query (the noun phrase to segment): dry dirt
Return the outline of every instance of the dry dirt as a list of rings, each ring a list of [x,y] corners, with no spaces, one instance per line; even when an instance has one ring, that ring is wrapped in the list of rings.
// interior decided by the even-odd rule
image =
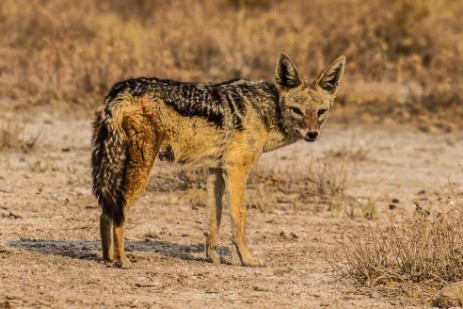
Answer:
[[[445,192],[449,182],[460,191],[463,183],[463,173],[459,164],[462,160],[463,138],[462,133],[442,134],[422,133],[411,127],[350,124],[338,124],[334,118],[328,124],[320,141],[309,144],[301,142],[262,156],[254,173],[266,172],[290,179],[295,171],[308,173],[311,166],[327,163],[347,176],[346,193],[358,198],[374,199],[377,213],[374,220],[367,220],[359,213],[350,218],[346,209],[330,210],[311,201],[299,200],[296,207],[269,193],[265,198],[269,209],[249,208],[247,233],[255,255],[268,261],[264,268],[241,267],[230,239],[230,226],[227,209],[221,230],[220,251],[228,263],[216,266],[204,260],[204,244],[205,208],[200,206],[192,206],[186,190],[156,191],[154,181],[140,200],[128,220],[127,247],[133,268],[129,270],[107,268],[101,263],[98,224],[99,210],[91,193],[90,170],[90,120],[85,117],[56,117],[48,113],[2,114],[3,119],[9,118],[26,123],[23,137],[27,138],[40,133],[36,146],[30,151],[6,150],[0,153],[0,308],[15,306],[23,308],[198,308],[203,306],[229,308],[367,308],[414,307],[410,300],[385,298],[373,290],[359,287],[349,280],[337,278],[327,260],[340,249],[338,242],[346,231],[383,224],[386,220],[399,220],[413,210],[413,201],[420,199],[423,203],[435,201],[437,193]],[[168,175],[172,168],[164,165],[154,172]],[[249,199],[255,199],[256,190],[249,192]],[[397,199],[394,209],[390,209],[391,199]]]

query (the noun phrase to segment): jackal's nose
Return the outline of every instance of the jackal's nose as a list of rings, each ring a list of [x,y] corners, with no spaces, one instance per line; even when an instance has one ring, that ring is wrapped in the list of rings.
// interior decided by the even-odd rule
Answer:
[[[311,131],[307,133],[307,136],[309,140],[315,140],[317,138],[318,134],[319,133],[315,131]]]

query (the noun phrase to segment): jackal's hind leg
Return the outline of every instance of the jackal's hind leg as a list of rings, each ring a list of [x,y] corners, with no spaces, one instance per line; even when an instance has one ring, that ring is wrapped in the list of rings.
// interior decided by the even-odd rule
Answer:
[[[127,269],[131,267],[131,264],[129,260],[126,256],[124,246],[124,237],[126,225],[124,221],[120,226],[114,226],[113,228],[114,250],[114,259],[115,265],[121,268]]]
[[[137,114],[125,118],[124,126],[128,139],[128,158],[126,174],[126,188],[125,196],[126,206],[124,210],[126,220],[129,211],[134,205],[138,198],[144,190],[149,180],[151,170],[160,147],[161,139],[155,131],[155,127],[148,116],[144,114]],[[114,254],[114,263],[121,268],[130,268],[131,264],[125,253],[124,244],[124,238],[126,223],[125,221],[119,226],[113,226]]]
[[[206,209],[208,226],[206,240],[206,257],[214,263],[217,264],[221,262],[220,257],[216,251],[217,244],[218,232],[220,226],[223,202],[223,196],[225,185],[223,175],[223,171],[220,169],[211,168],[208,170],[207,189],[207,194]]]
[[[108,266],[112,266],[113,260],[113,251],[112,228],[112,220],[107,214],[103,212],[100,217],[100,231],[102,246],[102,250],[104,263]]]

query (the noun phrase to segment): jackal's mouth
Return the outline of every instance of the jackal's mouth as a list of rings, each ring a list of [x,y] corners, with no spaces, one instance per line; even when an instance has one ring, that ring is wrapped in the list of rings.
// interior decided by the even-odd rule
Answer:
[[[308,142],[312,142],[316,141],[319,133],[314,131],[305,133],[302,129],[298,128],[295,128],[295,131],[297,135],[298,135],[306,141]]]
[[[315,137],[311,137],[306,135],[306,136],[303,137],[304,140],[308,142],[312,142],[316,141],[317,138]]]
[[[308,141],[307,138],[308,138],[305,133],[301,128],[295,128],[294,130],[299,137],[307,141]]]

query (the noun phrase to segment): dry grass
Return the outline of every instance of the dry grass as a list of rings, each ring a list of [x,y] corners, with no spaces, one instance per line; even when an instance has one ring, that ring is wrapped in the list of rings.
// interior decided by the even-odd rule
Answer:
[[[362,218],[373,219],[376,215],[376,204],[374,200],[367,199],[363,200],[348,195],[344,192],[349,185],[351,170],[343,163],[329,163],[325,161],[315,162],[301,169],[301,162],[291,162],[291,167],[283,169],[276,166],[272,168],[260,168],[256,166],[249,176],[246,193],[246,200],[248,207],[256,208],[263,212],[272,212],[279,208],[286,211],[295,211],[308,210],[316,212],[325,211],[330,211],[337,215],[343,215],[350,218]],[[193,207],[205,207],[206,193],[207,168],[192,168],[175,165],[163,162],[157,162],[147,188],[148,191],[163,193],[177,191],[186,191],[187,202]]]
[[[40,135],[39,133],[33,136],[25,136],[24,131],[24,125],[19,121],[8,120],[2,121],[0,119],[0,151],[11,149],[20,149],[25,152],[32,150],[35,147]]]
[[[413,217],[399,224],[388,223],[383,227],[370,227],[356,233],[346,235],[340,244],[343,253],[337,256],[332,264],[335,270],[342,276],[352,278],[364,285],[378,288],[386,294],[396,296],[400,295],[415,299],[420,302],[430,303],[437,296],[440,289],[446,284],[463,280],[463,201],[461,195],[453,193],[449,198],[439,198],[439,211],[430,211],[423,209],[417,202],[415,212]]]
[[[338,159],[350,162],[359,162],[364,161],[368,159],[369,150],[364,148],[344,147],[342,147],[342,148],[325,152],[325,159],[329,160],[330,159]]]
[[[18,131],[22,131],[23,130],[19,130],[19,125],[11,123],[12,122],[7,122],[6,124],[2,124],[0,128],[0,150],[2,150],[10,148],[16,148],[17,146],[22,144],[21,140],[19,136]]]
[[[205,190],[207,177],[207,168],[194,168],[181,166],[177,164],[173,164],[157,161],[153,169],[150,181],[147,187],[147,191],[160,192],[183,191],[196,190]]]
[[[459,16],[463,14],[463,2],[447,0],[433,1],[394,0],[387,3],[379,0],[365,2],[356,0],[326,1],[274,1],[241,0],[157,1],[138,0],[128,3],[118,0],[91,1],[87,0],[77,1],[5,0],[0,3],[0,27],[6,30],[0,38],[0,88],[3,103],[12,108],[36,106],[71,107],[76,106],[93,107],[100,103],[103,96],[115,81],[132,76],[144,75],[196,81],[220,81],[237,77],[272,79],[276,56],[282,50],[288,51],[301,68],[305,76],[314,78],[320,69],[339,54],[347,54],[348,60],[346,80],[338,101],[350,118],[354,114],[372,114],[378,117],[414,123],[422,127],[425,122],[446,131],[461,127],[463,74],[463,32]],[[375,91],[372,85],[379,85],[384,91]]]
[[[344,192],[348,184],[348,171],[344,166],[340,166],[323,162],[312,163],[308,166],[304,166],[301,162],[292,161],[290,167],[283,168],[276,166],[265,168],[255,167],[250,175],[248,186],[248,203],[251,207],[255,207],[264,212],[272,212],[278,207],[288,210],[291,209],[295,212],[302,210],[323,211],[332,210],[334,205],[338,200],[346,197]]]

